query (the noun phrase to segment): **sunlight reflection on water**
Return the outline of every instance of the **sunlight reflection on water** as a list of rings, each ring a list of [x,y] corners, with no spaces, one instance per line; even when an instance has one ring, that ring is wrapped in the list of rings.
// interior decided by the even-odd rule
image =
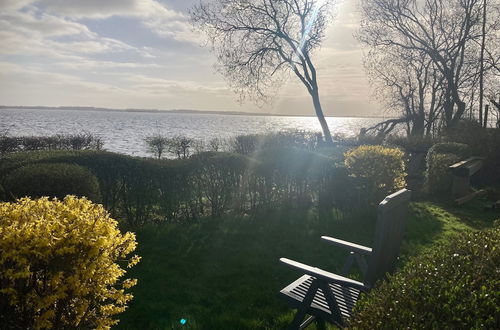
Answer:
[[[40,136],[58,134],[74,134],[84,132],[88,132],[101,137],[104,142],[104,148],[110,151],[138,156],[148,156],[146,146],[144,142],[145,137],[158,133],[167,136],[174,136],[179,135],[206,141],[215,137],[228,138],[239,135],[296,129],[310,131],[321,131],[320,125],[316,117],[294,117],[260,116],[205,114],[173,113],[164,112],[160,113],[81,110],[0,109],[0,131],[7,130],[9,134],[14,136],[27,135]],[[365,127],[381,120],[377,118],[363,118],[329,117],[327,121],[333,134],[339,133],[350,136],[358,133],[361,127]]]

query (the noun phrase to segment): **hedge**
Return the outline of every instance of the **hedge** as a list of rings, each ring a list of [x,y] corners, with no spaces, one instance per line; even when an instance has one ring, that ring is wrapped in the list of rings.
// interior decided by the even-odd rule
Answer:
[[[67,195],[76,195],[82,197],[86,197],[96,202],[100,202],[100,197],[99,184],[96,177],[86,168],[78,165],[63,163],[52,163],[50,164],[30,164],[19,168],[9,173],[4,183],[5,187],[12,199],[28,196],[34,198],[46,196],[62,199]]]
[[[500,279],[498,275],[498,265],[500,265],[500,250],[497,245],[500,240],[500,222],[497,220],[495,227],[490,229],[458,235],[453,239],[435,246],[432,250],[409,261],[401,271],[391,276],[367,295],[362,296],[355,309],[355,313],[350,323],[350,328],[359,329],[498,329],[500,310]]]
[[[432,194],[449,193],[451,192],[452,177],[448,170],[449,166],[461,160],[463,160],[471,156],[472,152],[471,148],[465,144],[450,142],[438,143],[429,149],[426,159],[427,170],[426,173],[425,185],[427,192]]]
[[[331,151],[327,154],[301,148],[274,147],[267,149],[260,149],[251,155],[216,152],[206,152],[197,154],[187,159],[170,160],[166,159],[147,159],[99,151],[63,151],[16,153],[3,158],[0,164],[0,186],[6,186],[21,168],[32,169],[35,173],[37,167],[56,166],[51,164],[62,163],[85,167],[97,178],[100,189],[100,200],[114,217],[122,220],[133,227],[141,226],[147,222],[156,222],[194,220],[208,215],[217,216],[227,212],[246,213],[260,208],[279,207],[293,207],[308,205],[319,205],[325,209],[334,207],[348,212],[360,207],[353,182],[339,156],[343,153]],[[5,194],[12,194],[14,190],[10,184]],[[392,187],[395,184],[388,179],[383,182]],[[28,189],[36,185],[27,185]]]

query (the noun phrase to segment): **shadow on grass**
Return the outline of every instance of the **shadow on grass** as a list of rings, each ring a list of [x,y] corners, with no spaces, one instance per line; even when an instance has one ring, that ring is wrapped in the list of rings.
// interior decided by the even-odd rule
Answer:
[[[302,274],[298,273],[279,263],[279,257],[288,257],[333,271],[339,271],[345,256],[344,252],[321,242],[320,235],[330,235],[370,245],[375,217],[364,214],[351,215],[339,220],[330,216],[320,216],[313,210],[284,210],[272,212],[262,212],[254,216],[207,219],[188,226],[180,225],[148,226],[136,234],[139,242],[138,253],[143,260],[130,272],[130,276],[138,278],[140,283],[132,290],[135,297],[128,310],[120,317],[121,321],[117,328],[124,329],[266,329],[285,328],[292,318],[291,310],[278,294],[279,290]],[[183,318],[187,322],[183,325],[179,324]]]
[[[227,216],[215,219],[204,219],[195,224],[181,225],[147,226],[137,233],[139,245],[137,253],[143,257],[141,263],[132,269],[130,276],[138,278],[139,282],[133,291],[135,297],[128,310],[120,318],[119,329],[285,329],[293,317],[293,311],[279,296],[279,290],[302,274],[278,263],[279,257],[286,257],[338,273],[346,257],[343,251],[322,242],[319,236],[328,235],[365,245],[371,246],[375,221],[375,210],[368,210],[339,217],[338,213],[319,214],[315,209],[302,210],[287,209],[279,211],[263,211],[251,216]],[[430,248],[438,241],[445,240],[462,231],[488,227],[495,216],[482,211],[481,205],[472,204],[462,207],[429,202],[416,202],[411,204],[405,240],[402,249],[402,264],[409,257]],[[180,324],[182,319],[186,320],[186,324]]]

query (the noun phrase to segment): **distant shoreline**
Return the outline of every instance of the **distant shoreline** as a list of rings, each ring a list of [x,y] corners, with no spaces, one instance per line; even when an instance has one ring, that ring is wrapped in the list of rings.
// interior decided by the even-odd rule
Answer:
[[[70,106],[53,106],[55,107],[47,106],[8,106],[0,105],[0,109],[26,109],[53,110],[95,111],[118,112],[133,112],[156,113],[170,113],[193,114],[231,115],[250,116],[266,116],[289,117],[314,117],[314,115],[292,115],[280,114],[262,113],[250,112],[228,111],[201,110],[179,109],[164,110],[162,109],[138,109],[132,108],[124,109],[108,108],[92,107]],[[327,116],[325,117],[357,118],[385,118],[384,116],[366,115],[362,116],[358,115],[351,115],[349,116]]]

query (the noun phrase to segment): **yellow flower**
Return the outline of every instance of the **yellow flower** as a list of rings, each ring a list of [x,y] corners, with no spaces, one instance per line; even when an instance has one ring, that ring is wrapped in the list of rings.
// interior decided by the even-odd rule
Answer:
[[[119,280],[126,272],[116,261],[124,259],[128,260],[127,267],[135,265],[140,259],[137,255],[127,259],[128,255],[135,250],[137,244],[133,233],[120,233],[117,222],[111,218],[102,205],[96,205],[86,199],[67,196],[63,201],[45,198],[34,200],[23,198],[14,203],[0,203],[0,295],[0,299],[8,301],[11,307],[10,320],[29,328],[50,328],[58,325],[69,328],[84,327],[107,329],[118,321],[112,317],[125,310],[127,302],[132,299],[132,294],[124,292],[138,282],[133,279]]]

